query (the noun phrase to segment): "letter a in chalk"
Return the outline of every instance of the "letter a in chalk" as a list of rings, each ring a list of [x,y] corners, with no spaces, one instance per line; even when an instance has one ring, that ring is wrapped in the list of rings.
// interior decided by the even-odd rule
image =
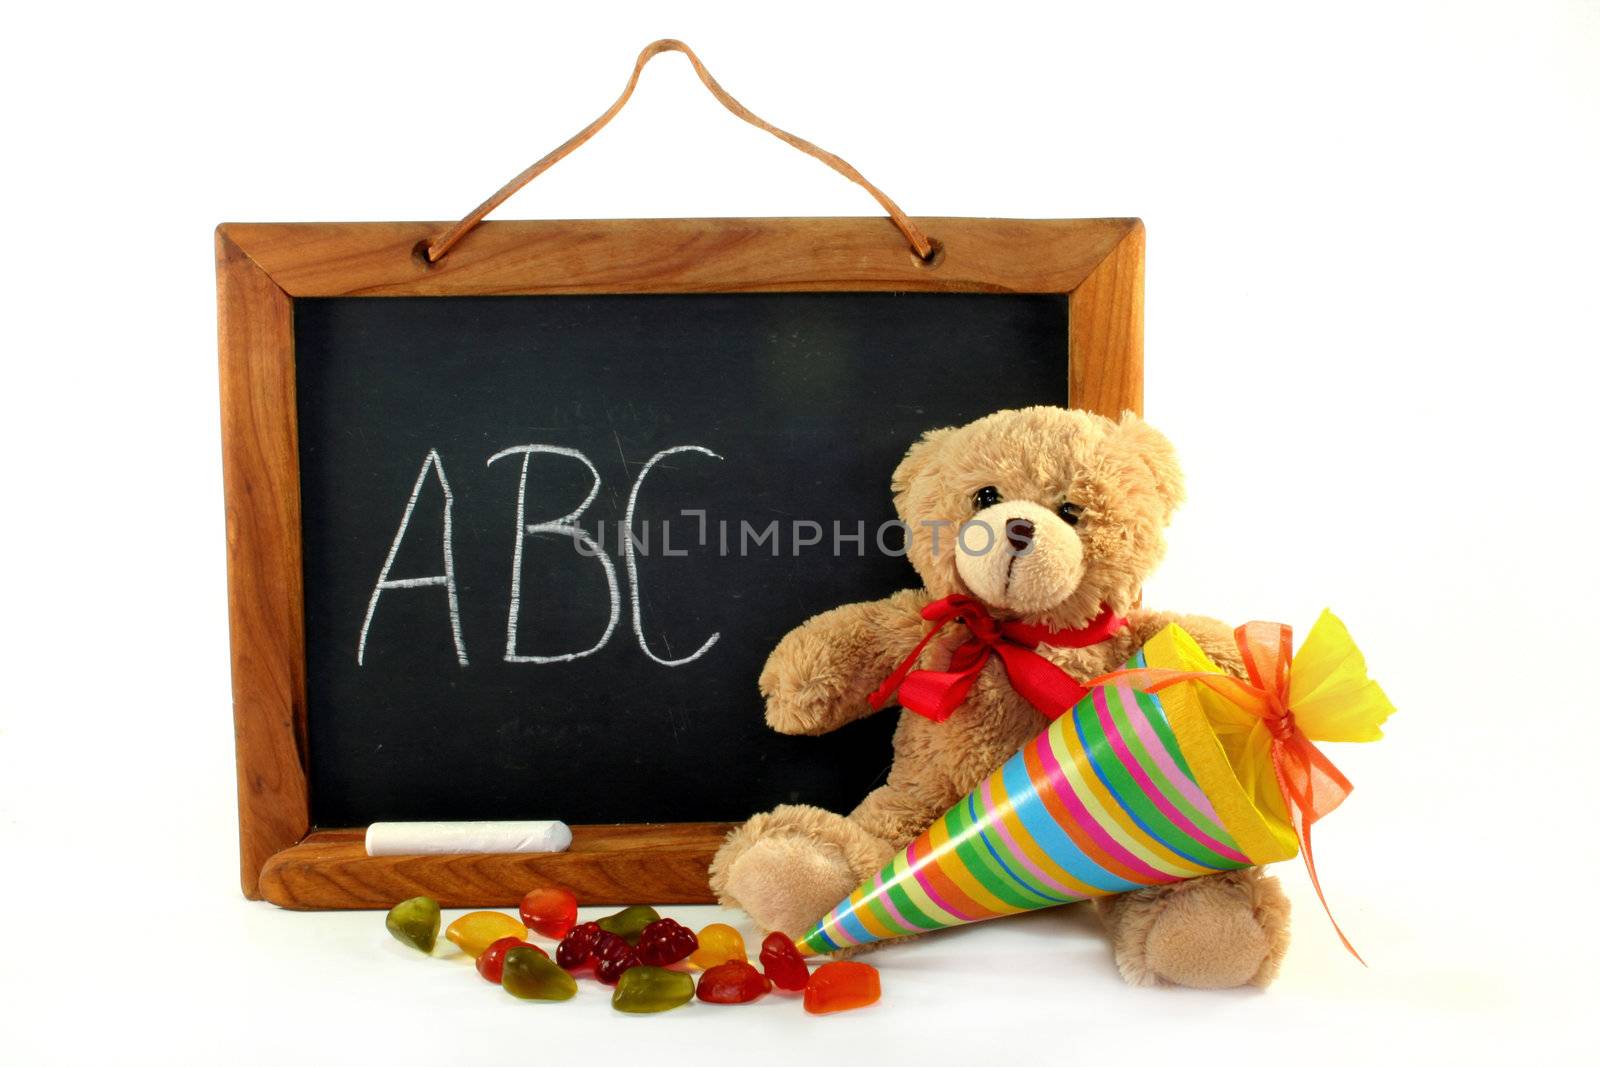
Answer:
[[[386,590],[416,588],[442,585],[446,588],[449,621],[459,664],[464,667],[469,665],[461,631],[459,607],[453,566],[452,529],[453,494],[445,475],[438,450],[430,450],[418,474],[398,528],[371,595],[360,633],[357,656],[358,665],[363,665],[366,640],[381,596]],[[444,574],[407,578],[390,578],[390,573],[416,507],[418,499],[430,469],[435,473],[443,495],[443,523],[442,550]]]

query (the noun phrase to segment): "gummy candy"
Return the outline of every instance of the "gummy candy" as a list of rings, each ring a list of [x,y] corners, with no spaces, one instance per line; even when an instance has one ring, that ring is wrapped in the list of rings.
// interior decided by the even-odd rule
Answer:
[[[503,913],[491,911],[475,911],[462,916],[451,923],[445,930],[446,937],[468,955],[476,958],[494,941],[507,937],[514,937],[520,941],[527,937],[527,929],[520,922]]]
[[[625,971],[641,965],[641,960],[635,948],[621,936],[603,931],[597,939],[593,953],[596,977],[605,984],[615,984]]]
[[[393,907],[386,916],[386,927],[396,939],[425,953],[431,953],[435,945],[441,920],[439,903],[426,896],[417,896],[401,902]]]
[[[525,945],[541,955],[547,955],[544,950],[513,937],[506,937],[495,941],[477,957],[475,964],[478,973],[488,981],[497,984],[501,982],[505,955],[511,948]]]
[[[596,922],[587,922],[574,927],[558,944],[555,958],[557,963],[564,968],[571,969],[580,968],[589,963],[599,938],[603,933]]]
[[[870,965],[856,961],[836,961],[822,965],[811,976],[804,990],[804,1007],[807,1012],[818,1014],[842,1011],[866,1006],[876,1002],[881,994],[878,972]]]
[[[612,1004],[615,1009],[626,1012],[643,1013],[666,1011],[687,1003],[695,994],[695,982],[690,974],[657,967],[640,965],[632,968],[622,975],[612,996]]]
[[[709,968],[701,975],[696,992],[699,999],[706,1002],[730,1004],[751,1002],[771,990],[772,982],[746,960],[729,960]]]
[[[700,947],[690,956],[690,963],[707,969],[730,960],[746,961],[746,950],[742,935],[734,928],[724,923],[712,923],[700,930],[697,939]]]
[[[809,969],[792,940],[783,932],[773,932],[767,936],[763,942],[759,958],[766,976],[771,979],[778,988],[791,991],[806,989],[810,976]]]
[[[546,937],[559,940],[565,937],[576,923],[577,907],[576,897],[568,890],[560,888],[537,888],[524,895],[519,909],[522,920],[527,927]]]
[[[642,963],[655,966],[666,966],[684,959],[698,948],[698,940],[692,931],[670,918],[664,918],[650,924],[641,931],[637,946],[638,958]]]
[[[505,954],[501,984],[511,994],[522,999],[565,1000],[574,996],[577,990],[576,980],[530,944],[511,947]]]
[[[640,934],[646,926],[660,919],[659,913],[652,907],[640,905],[633,905],[597,921],[600,929],[623,937],[631,944],[636,944]]]

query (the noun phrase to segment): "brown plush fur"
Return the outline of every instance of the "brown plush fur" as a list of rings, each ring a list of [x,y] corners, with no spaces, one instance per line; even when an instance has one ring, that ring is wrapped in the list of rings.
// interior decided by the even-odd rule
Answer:
[[[930,601],[956,592],[980,597],[996,617],[1060,627],[1082,626],[1107,605],[1130,620],[1127,629],[1091,648],[1037,650],[1081,680],[1116,668],[1159,629],[1176,620],[1227,671],[1243,673],[1229,627],[1207,618],[1135,608],[1141,585],[1164,553],[1164,530],[1182,496],[1181,476],[1171,444],[1131,413],[1116,421],[1083,412],[1038,407],[997,413],[963,427],[932,431],[910,449],[891,481],[896,509],[911,531],[908,556],[926,587],[821,613],[784,637],[759,676],[769,725],[783,733],[820,735],[872,712],[866,698],[912,649],[927,629],[919,610]],[[731,834],[711,865],[711,886],[725,904],[743,909],[764,928],[799,934],[1045,727],[1046,719],[1012,689],[997,657],[989,662],[963,704],[942,724],[902,711],[888,780],[846,817],[804,805],[787,805],[754,817]],[[1120,971],[1133,984],[1171,983],[1204,988],[1270,983],[1288,944],[1288,905],[1275,880],[1250,869],[1127,894],[1098,904]],[[958,550],[954,539],[962,522],[983,522],[1004,541],[1007,524],[1019,518],[1034,524],[1033,546],[1015,557],[1000,549],[976,555]],[[951,625],[926,650],[919,665],[943,670],[965,630]],[[978,511],[973,494],[986,485],[999,489],[1001,502]],[[1076,526],[1060,519],[1057,509],[1068,500],[1082,509]],[[985,544],[976,531],[966,543],[974,551]]]

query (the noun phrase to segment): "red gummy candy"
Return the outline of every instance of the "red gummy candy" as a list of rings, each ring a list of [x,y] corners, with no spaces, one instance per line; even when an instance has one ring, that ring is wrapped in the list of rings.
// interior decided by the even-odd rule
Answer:
[[[577,912],[577,899],[569,890],[558,888],[538,888],[527,893],[521,902],[519,911],[524,925],[543,936],[558,940],[563,938],[575,927]]]
[[[805,989],[811,976],[809,969],[794,943],[787,935],[781,932],[773,932],[764,939],[759,956],[764,972],[778,988],[791,991]]]
[[[595,922],[586,922],[575,927],[565,936],[557,947],[555,960],[564,969],[572,970],[578,969],[590,962],[600,936],[604,933]]]
[[[770,991],[773,983],[746,960],[731,960],[707,969],[700,978],[696,992],[697,997],[706,1002],[729,1004],[750,1002]]]
[[[866,1006],[876,1002],[881,994],[878,972],[870,965],[856,961],[836,961],[822,965],[811,977],[804,991],[804,1007],[807,1012],[818,1014],[843,1011]]]
[[[529,948],[549,958],[542,948],[527,943],[516,937],[506,937],[494,941],[477,958],[475,962],[476,968],[482,977],[498,985],[502,979],[506,952],[512,948],[521,946]]]
[[[636,949],[639,960],[644,964],[661,967],[683,960],[698,949],[699,943],[694,932],[669,918],[664,918],[646,925],[640,933]]]
[[[616,984],[625,970],[641,965],[641,961],[634,947],[621,936],[601,931],[593,953],[596,977],[605,984]]]

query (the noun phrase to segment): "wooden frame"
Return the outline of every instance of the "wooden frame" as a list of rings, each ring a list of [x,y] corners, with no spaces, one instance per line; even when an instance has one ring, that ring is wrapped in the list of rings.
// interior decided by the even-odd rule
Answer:
[[[1143,228],[1138,219],[1048,220],[916,219],[939,247],[930,264],[917,259],[885,218],[496,222],[482,224],[442,261],[430,265],[417,248],[445,227],[437,223],[225,224],[216,229],[222,427],[242,884],[245,895],[293,908],[384,907],[423,892],[447,906],[507,906],[536,884],[566,884],[586,903],[710,903],[705,870],[728,825],[690,824],[574,827],[574,845],[563,854],[366,857],[359,830],[313,830],[310,824],[293,304],[300,297],[816,291],[1006,292],[1067,294],[1069,301],[1068,399],[1071,405],[1111,415],[1142,408]]]

